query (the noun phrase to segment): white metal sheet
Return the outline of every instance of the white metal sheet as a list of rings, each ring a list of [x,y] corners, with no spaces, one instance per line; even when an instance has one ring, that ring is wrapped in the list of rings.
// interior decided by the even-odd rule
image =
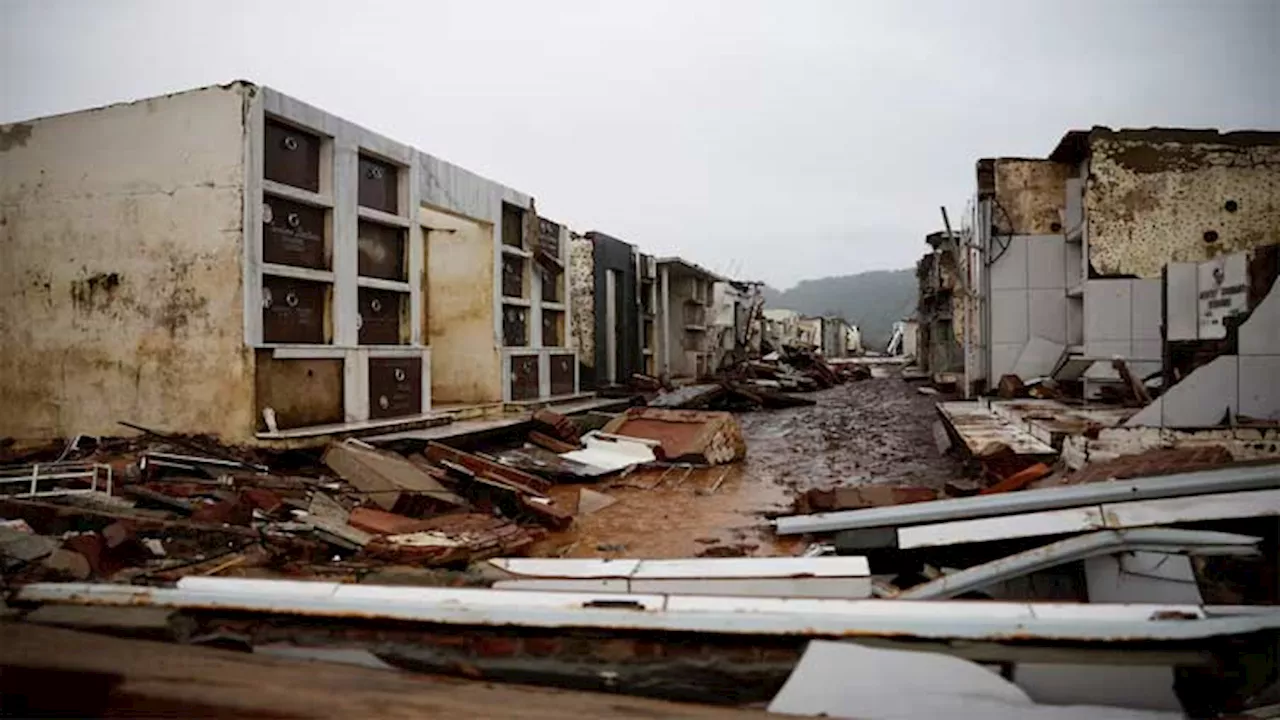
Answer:
[[[628,577],[635,579],[691,579],[810,578],[864,577],[870,574],[867,558],[859,556],[836,557],[715,558],[662,559],[646,560],[623,559],[535,558],[500,558],[489,561],[500,569],[522,576],[573,578]]]
[[[641,560],[635,559],[550,558],[494,558],[488,562],[501,570],[521,576],[551,578],[626,578],[633,575]]]
[[[906,549],[1050,535],[1083,532],[1106,528],[1099,506],[1085,508],[1074,508],[1033,513],[958,521],[901,528],[897,530],[899,548]]]
[[[1118,529],[1212,520],[1280,515],[1280,490],[1258,490],[1245,492],[1211,494],[1107,504],[900,528],[897,532],[899,548],[903,549],[1061,534],[1109,528]]]
[[[1280,628],[1280,614],[1263,609],[1236,610],[1209,618],[1201,607],[1184,605],[1097,605],[945,601],[804,599],[529,592],[470,588],[426,588],[344,585],[329,595],[277,594],[270,587],[229,584],[219,589],[217,578],[201,578],[202,590],[66,583],[45,583],[26,585],[15,594],[18,602],[57,602],[75,604],[153,606],[316,617],[382,619],[475,626],[518,626],[534,628],[585,628],[776,635],[805,637],[900,636],[941,639],[1003,639],[1015,634],[1024,639],[1084,641],[1133,640],[1184,641]],[[1197,619],[1174,622],[1157,619],[1172,614]]]
[[[689,578],[675,579],[535,578],[497,581],[494,588],[515,590],[568,591],[574,592],[657,593],[676,595],[709,595],[743,597],[820,598],[866,598],[871,596],[871,577],[846,577],[842,578]]]

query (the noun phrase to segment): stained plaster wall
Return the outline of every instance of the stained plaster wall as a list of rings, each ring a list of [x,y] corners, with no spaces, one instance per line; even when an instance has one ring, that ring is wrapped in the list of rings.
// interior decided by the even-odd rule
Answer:
[[[993,216],[993,221],[999,233],[1015,235],[1043,235],[1061,233],[1062,227],[1066,182],[1073,173],[1073,168],[1069,165],[1048,160],[1000,158],[994,161],[994,197],[998,204]]]
[[[595,302],[595,284],[594,245],[589,238],[575,234],[570,238],[569,259],[569,290],[572,300],[570,343],[578,354],[581,376],[584,382],[594,375],[596,345],[595,332],[596,315]]]
[[[1280,133],[1227,133],[1166,130],[1116,131],[1099,129],[1089,134],[1089,178],[1085,193],[1090,264],[1098,274],[1158,278],[1168,262],[1196,262],[1266,244],[1280,243]],[[1217,241],[1205,242],[1205,232],[1217,232]],[[1227,209],[1227,202],[1234,201],[1234,211]]]
[[[499,402],[502,398],[500,343],[495,336],[495,295],[494,225],[428,208],[421,208],[420,217],[427,243],[426,260],[427,323],[429,343],[432,347],[432,396],[434,404]]]
[[[686,326],[694,320],[695,306],[687,303],[693,296],[693,279],[700,276],[674,264],[659,264],[659,273],[668,271],[668,299],[664,305],[670,313],[665,340],[665,347],[660,349],[669,362],[666,371],[669,377],[690,378],[697,376],[697,356],[709,353],[709,330],[687,330]],[[704,325],[712,319],[710,278],[702,277],[707,287],[703,309],[705,313]]]
[[[122,431],[115,421],[124,419],[150,426],[217,435],[234,442],[250,439],[255,422],[252,357],[244,345],[244,319],[241,293],[246,142],[244,116],[250,86],[233,84],[0,127],[0,408],[0,436],[43,438],[78,434],[115,435]]]

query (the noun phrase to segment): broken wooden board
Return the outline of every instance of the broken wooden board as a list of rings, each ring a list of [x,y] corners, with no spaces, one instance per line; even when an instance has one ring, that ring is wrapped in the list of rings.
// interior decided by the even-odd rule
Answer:
[[[661,459],[670,462],[690,462],[711,465],[722,464],[739,460],[745,456],[746,444],[739,425],[731,413],[647,408],[632,408],[605,426],[603,433],[653,440],[660,442]]]
[[[520,488],[531,494],[543,494],[553,485],[549,481],[518,469],[438,443],[433,442],[428,444],[424,454],[428,461],[438,464],[447,461],[465,468],[476,475],[490,476]]]

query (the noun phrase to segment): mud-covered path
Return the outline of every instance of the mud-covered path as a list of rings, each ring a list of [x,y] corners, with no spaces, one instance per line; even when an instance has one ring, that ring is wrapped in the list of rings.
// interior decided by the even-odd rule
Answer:
[[[794,495],[812,488],[866,483],[911,484],[938,488],[961,472],[957,462],[938,453],[931,431],[938,397],[920,395],[913,386],[894,376],[850,383],[809,395],[819,403],[812,407],[739,414],[748,448],[746,461],[733,465],[692,471],[656,469],[641,471],[598,487],[619,502],[594,514],[578,517],[572,530],[554,535],[537,549],[537,554],[576,557],[686,557],[710,553],[765,555],[795,554],[800,549],[795,541],[779,541],[768,527],[768,517],[789,512]],[[579,485],[567,485],[552,490],[559,502],[575,503]]]

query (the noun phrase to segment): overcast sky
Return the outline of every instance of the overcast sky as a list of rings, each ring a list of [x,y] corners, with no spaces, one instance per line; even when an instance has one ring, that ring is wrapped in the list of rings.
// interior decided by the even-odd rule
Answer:
[[[712,268],[786,287],[801,279],[910,266],[923,253],[923,235],[939,226],[942,203],[957,217],[974,191],[973,163],[983,156],[1045,156],[1066,130],[1094,125],[1280,129],[1280,0],[1163,0],[859,1],[639,0],[484,2],[158,0],[154,2],[0,0],[0,121],[7,122],[244,78],[267,85],[537,197],[539,212],[581,231],[601,230],[660,254],[679,254]]]

